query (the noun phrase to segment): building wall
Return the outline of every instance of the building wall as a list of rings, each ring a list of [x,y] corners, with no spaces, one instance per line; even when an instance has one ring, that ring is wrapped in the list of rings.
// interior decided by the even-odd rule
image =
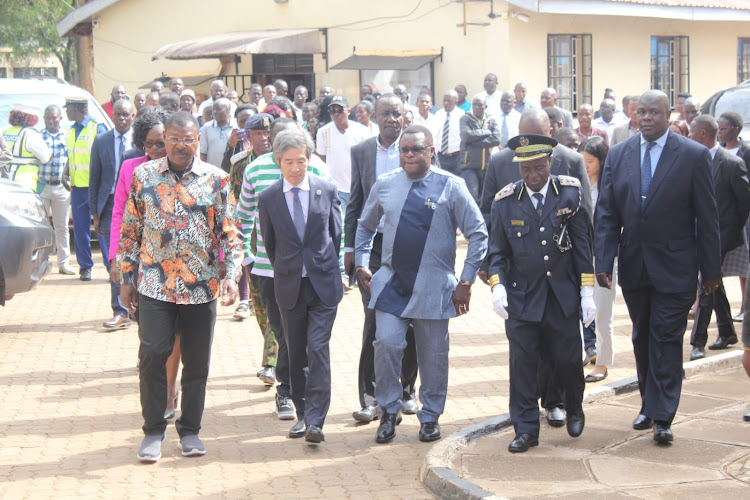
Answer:
[[[0,49],[0,68],[5,68],[7,77],[10,78],[14,77],[13,68],[57,68],[57,78],[64,78],[64,72],[61,63],[56,57],[52,56],[47,57],[43,56],[35,56],[20,61],[18,60],[13,60],[9,57],[10,49]]]
[[[528,24],[507,16],[507,3],[495,2],[496,19],[488,19],[489,2],[468,2],[466,19],[470,23],[489,23],[485,26],[467,26],[467,37],[462,33],[463,8],[461,4],[444,0],[425,0],[406,22],[402,17],[414,9],[414,3],[401,0],[378,0],[376,11],[368,0],[293,0],[280,4],[267,0],[222,0],[220,13],[208,13],[205,0],[182,0],[178,9],[170,3],[147,0],[129,0],[120,2],[98,14],[98,27],[94,30],[96,87],[96,98],[106,100],[113,85],[122,82],[131,96],[143,84],[160,75],[194,75],[216,73],[221,66],[217,60],[151,61],[151,55],[164,44],[222,32],[279,29],[328,27],[328,62],[331,67],[351,55],[355,46],[358,52],[379,49],[444,49],[443,61],[435,60],[435,91],[439,103],[442,92],[460,83],[467,85],[469,96],[481,91],[484,74],[491,72],[498,74],[500,89],[510,89],[518,80],[527,83],[529,98],[536,101],[547,82],[547,33],[591,33],[593,56],[593,95],[596,102],[603,94],[604,88],[613,87],[619,96],[646,91],[650,81],[650,35],[690,35],[691,92],[703,100],[718,89],[736,84],[736,45],[745,25],[731,22],[693,22],[656,19],[603,16],[529,14]],[[359,72],[349,70],[325,70],[326,63],[322,55],[315,55],[316,86],[329,85],[353,101],[359,94]],[[239,73],[250,74],[252,66],[252,56],[243,56]],[[394,17],[358,24],[348,24],[358,20],[385,16]],[[208,82],[195,90],[208,93]],[[226,66],[228,73],[234,73],[234,63]]]

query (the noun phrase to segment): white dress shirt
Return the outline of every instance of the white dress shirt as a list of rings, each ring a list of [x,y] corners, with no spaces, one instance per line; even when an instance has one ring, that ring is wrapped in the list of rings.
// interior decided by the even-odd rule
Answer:
[[[306,223],[308,217],[308,213],[310,196],[310,187],[308,175],[305,175],[305,177],[301,183],[297,186],[295,186],[290,183],[284,177],[283,182],[283,191],[288,209],[292,220],[294,223],[294,194],[291,190],[296,187],[300,189],[298,194],[302,207],[303,215]],[[306,277],[307,275],[306,269],[303,260],[302,277]]]
[[[656,140],[654,145],[649,152],[651,161],[651,171],[653,176],[666,142],[669,133],[669,129],[665,134]],[[647,140],[646,140],[641,133],[640,146],[641,167],[643,164],[643,160],[645,156]]]
[[[493,94],[489,94],[485,91],[479,93],[476,97],[480,97],[484,99],[486,103],[486,111],[490,116],[494,117],[498,117],[502,113],[500,105],[501,97],[503,92],[496,90]]]
[[[120,157],[120,144],[121,140],[120,137],[124,137],[124,144],[123,153],[132,147],[132,127],[124,134],[120,134],[115,128],[114,133],[114,141],[115,171],[114,181],[111,190],[111,194],[114,194],[116,186],[120,168],[122,161]]]
[[[448,144],[447,153],[449,154],[459,152],[461,140],[460,135],[460,118],[466,113],[456,106],[450,113]],[[443,107],[434,115],[438,125],[437,132],[433,138],[435,148],[438,152],[442,152],[442,138],[443,130],[446,119],[446,112]]]
[[[534,196],[534,194],[538,193],[542,195],[542,203],[544,203],[546,199],[546,194],[548,190],[550,179],[549,181],[549,177],[545,184],[538,192],[531,189],[527,184],[525,185],[528,192],[530,198],[535,209],[536,209],[539,202]]]
[[[519,129],[521,114],[513,108],[509,113],[503,113],[501,109],[500,115],[490,115],[490,117],[495,118],[502,137],[503,122],[507,120],[508,135],[507,140],[519,135]],[[502,147],[506,147],[507,143],[505,144],[501,144]]]

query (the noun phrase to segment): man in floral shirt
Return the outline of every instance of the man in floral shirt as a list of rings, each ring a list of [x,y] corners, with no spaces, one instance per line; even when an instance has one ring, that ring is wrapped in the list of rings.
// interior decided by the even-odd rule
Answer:
[[[156,462],[160,457],[167,424],[164,415],[167,397],[166,362],[173,349],[175,328],[181,333],[183,370],[182,381],[182,413],[176,424],[183,456],[199,456],[205,454],[205,448],[198,437],[204,405],[211,346],[216,317],[217,297],[223,296],[222,305],[231,305],[236,298],[241,266],[241,237],[233,216],[235,202],[230,189],[229,176],[223,171],[196,158],[195,153],[199,145],[199,124],[189,112],[177,112],[167,120],[165,132],[167,157],[144,164],[135,169],[131,191],[123,219],[117,259],[122,275],[121,299],[132,312],[139,307],[140,371],[140,391],[145,436],[137,457],[144,462]],[[219,275],[222,253],[226,271],[226,280]]]

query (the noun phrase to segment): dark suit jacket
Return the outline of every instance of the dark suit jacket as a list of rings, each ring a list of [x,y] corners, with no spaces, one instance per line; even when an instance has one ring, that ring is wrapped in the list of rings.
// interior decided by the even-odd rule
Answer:
[[[350,195],[345,216],[345,247],[354,248],[358,222],[371,189],[376,180],[376,167],[377,137],[372,137],[351,148],[351,184]]]
[[[261,192],[259,200],[259,218],[266,251],[274,269],[274,280],[276,300],[282,309],[292,309],[298,301],[303,262],[311,283],[320,300],[327,306],[331,307],[337,305],[343,297],[343,290],[338,263],[341,238],[341,223],[340,202],[336,186],[314,175],[308,174],[310,189],[310,199],[307,219],[303,241],[299,239],[290,214],[283,191],[283,178],[273,184]]]
[[[738,157],[742,158],[745,163],[746,169],[750,163],[750,146],[743,142],[741,142],[737,155]]]
[[[114,129],[106,132],[96,137],[92,146],[89,170],[89,205],[92,213],[101,216],[105,205],[112,189],[116,182],[116,172],[114,144],[114,136],[115,132]]]
[[[143,149],[139,149],[135,147],[131,147],[130,149],[126,150],[123,156],[122,160],[123,162],[127,160],[144,156],[146,154]]]
[[[721,279],[721,265],[718,214],[711,171],[711,156],[705,147],[670,131],[652,179],[645,205],[641,209],[641,191],[640,134],[614,146],[610,151],[605,163],[595,217],[595,265],[597,273],[612,273],[614,257],[618,255],[619,271],[619,283],[623,290],[633,290],[644,285],[644,269],[652,286],[660,293],[682,293],[696,290],[699,269],[704,280]]]
[[[719,147],[713,160],[713,178],[718,210],[722,260],[730,250],[744,244],[744,227],[750,213],[750,184],[744,162],[737,156],[731,154],[723,148]]]

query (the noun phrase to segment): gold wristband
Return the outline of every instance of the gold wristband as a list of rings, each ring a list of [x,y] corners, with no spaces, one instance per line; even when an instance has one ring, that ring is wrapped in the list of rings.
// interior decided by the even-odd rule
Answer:
[[[469,287],[473,285],[473,283],[469,281],[464,280],[460,280],[459,283],[459,285],[469,286]]]
[[[500,280],[499,275],[495,274],[495,275],[490,276],[489,280],[490,286],[491,288],[500,283]]]

